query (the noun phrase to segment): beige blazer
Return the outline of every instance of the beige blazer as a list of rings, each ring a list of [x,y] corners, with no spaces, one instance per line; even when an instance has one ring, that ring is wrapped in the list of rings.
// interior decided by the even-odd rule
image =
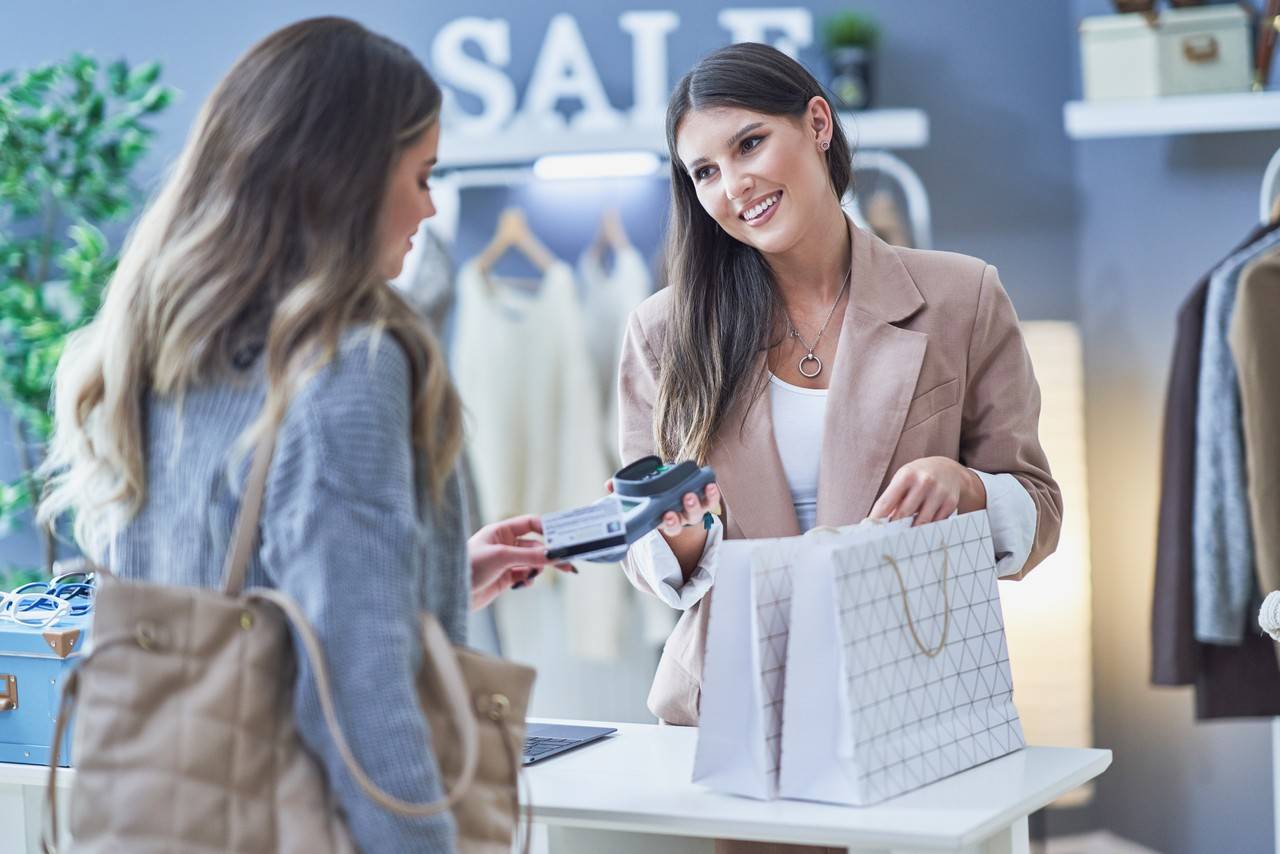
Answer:
[[[853,227],[853,266],[850,304],[845,314],[832,371],[820,460],[817,525],[837,526],[861,522],[896,471],[906,463],[925,456],[947,456],[979,471],[1012,474],[1027,490],[1038,510],[1035,544],[1019,578],[1055,549],[1061,524],[1062,500],[1038,439],[1039,392],[1013,307],[992,266],[960,254],[897,248],[860,229]],[[749,407],[741,401],[729,415],[709,457],[723,495],[725,536],[729,538],[770,538],[801,534],[773,434],[767,395]],[[624,463],[655,452],[653,415],[668,312],[675,310],[670,289],[652,296],[630,316],[620,365],[621,455]],[[649,698],[650,711],[668,723],[696,725],[707,624],[714,588],[697,605],[685,611],[664,647]],[[633,563],[624,561],[624,570],[637,588],[652,593]],[[764,352],[759,353],[758,371],[766,370]]]
[[[1236,365],[1240,390],[1248,491],[1254,542],[1256,574],[1263,594],[1280,589],[1280,477],[1280,409],[1280,336],[1275,335],[1280,326],[1280,250],[1264,255],[1251,263],[1241,275],[1229,333],[1229,342]]]

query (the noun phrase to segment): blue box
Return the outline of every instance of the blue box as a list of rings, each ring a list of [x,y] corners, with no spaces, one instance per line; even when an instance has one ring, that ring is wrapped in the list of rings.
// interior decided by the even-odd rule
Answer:
[[[8,620],[0,620],[0,762],[40,765],[48,764],[64,678],[77,663],[86,642],[92,617],[92,613],[80,616],[65,616],[46,629],[24,626]],[[59,765],[68,766],[71,759],[70,744],[71,730],[68,726],[61,748]]]

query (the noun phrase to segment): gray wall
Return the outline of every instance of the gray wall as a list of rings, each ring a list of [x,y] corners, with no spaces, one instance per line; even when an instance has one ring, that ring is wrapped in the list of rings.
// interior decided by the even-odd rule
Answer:
[[[1269,739],[1264,723],[1193,725],[1189,693],[1148,688],[1148,632],[1159,420],[1175,308],[1195,278],[1250,228],[1261,169],[1280,140],[1267,134],[1071,143],[1062,132],[1061,104],[1079,91],[1074,26],[1079,16],[1108,10],[1105,0],[1031,4],[1017,0],[970,0],[964,3],[878,0],[857,5],[877,15],[887,32],[878,76],[881,105],[923,107],[932,125],[930,146],[902,156],[918,170],[932,194],[937,247],[979,255],[997,264],[1023,318],[1079,320],[1085,335],[1095,619],[1097,743],[1116,750],[1116,765],[1099,781],[1095,806],[1058,825],[1095,823],[1169,853],[1268,850],[1271,824]],[[548,19],[559,10],[576,14],[615,107],[629,103],[630,44],[616,24],[617,13],[632,8],[679,8],[683,24],[670,43],[672,77],[727,38],[715,21],[721,7],[783,5],[776,2],[629,2],[625,0],[571,0],[555,4],[476,2],[249,3],[173,4],[148,0],[121,5],[51,2],[10,7],[0,37],[0,67],[24,66],[80,48],[106,58],[159,59],[185,99],[160,121],[161,137],[147,171],[153,175],[175,154],[200,103],[232,60],[257,37],[300,17],[329,12],[352,15],[427,56],[432,34],[445,21],[461,15],[502,15],[530,37],[513,45],[512,73],[522,91]],[[549,245],[565,258],[577,255],[601,197],[565,201],[561,214],[534,220]],[[486,239],[506,194],[490,191],[470,200],[460,239],[463,254]],[[657,240],[662,194],[648,186],[624,206],[628,224],[646,249]],[[15,538],[0,546],[0,561],[32,559],[34,543]],[[12,471],[11,450],[0,437],[0,476]],[[806,4],[820,16],[848,4],[822,0]],[[557,211],[557,201],[540,196],[534,203]]]

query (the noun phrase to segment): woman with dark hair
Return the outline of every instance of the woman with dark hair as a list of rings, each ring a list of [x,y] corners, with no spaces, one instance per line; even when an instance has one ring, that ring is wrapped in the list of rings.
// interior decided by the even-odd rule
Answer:
[[[338,716],[357,761],[383,790],[414,804],[441,799],[442,785],[416,683],[423,648],[417,620],[422,609],[434,613],[454,644],[465,640],[466,613],[537,574],[546,562],[544,548],[520,539],[541,529],[534,516],[485,526],[468,541],[456,465],[463,438],[461,406],[436,339],[387,281],[398,275],[420,221],[435,214],[428,185],[439,141],[441,90],[407,49],[346,19],[321,18],[296,23],[265,38],[236,62],[209,98],[171,175],[132,231],[98,317],[70,342],[56,374],[56,430],[47,467],[52,480],[39,514],[46,523],[72,509],[79,541],[86,553],[121,577],[174,585],[217,586],[254,446],[263,432],[279,429],[261,516],[260,545],[249,566],[249,585],[280,588],[298,602],[319,638],[331,673]],[[367,852],[454,851],[453,817],[402,818],[375,804],[357,787],[324,723],[309,660],[301,656],[293,695],[298,731],[321,763],[357,846]],[[235,820],[197,827],[204,849],[230,850],[244,844]]]
[[[666,126],[671,162],[672,205],[668,236],[668,288],[643,303],[630,319],[620,371],[623,460],[656,453],[668,459],[694,459],[714,466],[719,480],[703,498],[687,495],[684,514],[669,513],[663,527],[633,548],[624,566],[633,583],[685,612],[665,647],[650,697],[650,708],[666,722],[696,725],[707,620],[718,544],[723,537],[782,538],[813,527],[852,524],[866,517],[915,517],[915,525],[987,508],[1001,576],[1021,577],[1055,549],[1060,526],[1061,498],[1038,440],[1039,393],[1013,308],[993,266],[963,255],[892,247],[853,224],[840,205],[851,183],[851,153],[844,133],[818,83],[798,62],[763,44],[737,44],[711,53],[679,82],[669,104]],[[702,515],[722,503],[723,516],[706,529]]]

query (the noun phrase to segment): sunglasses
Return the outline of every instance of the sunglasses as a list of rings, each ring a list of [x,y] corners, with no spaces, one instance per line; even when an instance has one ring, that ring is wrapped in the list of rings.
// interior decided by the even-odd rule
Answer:
[[[0,593],[0,619],[35,628],[46,628],[66,616],[81,616],[91,612],[96,594],[93,574],[85,572],[69,572],[58,576],[48,582],[32,582],[21,586],[7,593]]]

